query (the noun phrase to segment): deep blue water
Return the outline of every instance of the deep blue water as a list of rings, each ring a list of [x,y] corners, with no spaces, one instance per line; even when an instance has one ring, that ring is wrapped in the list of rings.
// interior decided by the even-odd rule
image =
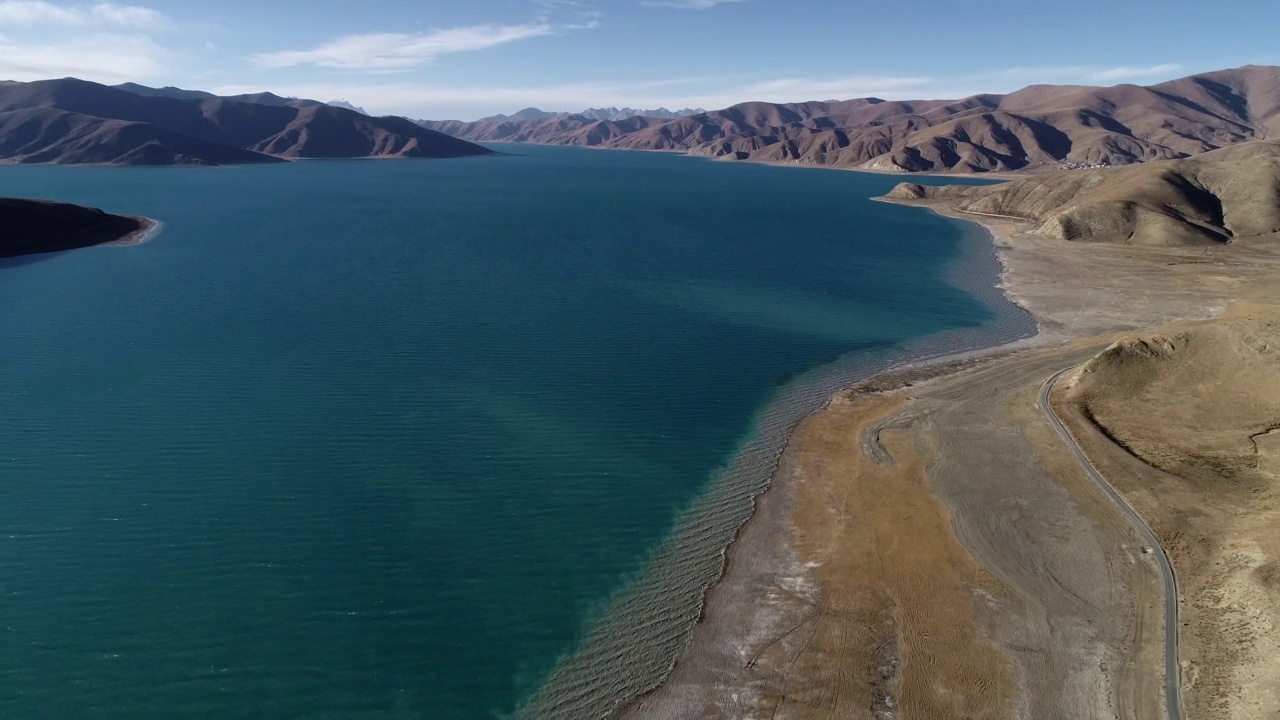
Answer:
[[[103,247],[3,262],[0,280],[0,717],[489,717],[514,710],[577,642],[751,435],[760,414],[790,380],[834,361],[884,360],[943,333],[994,333],[1006,310],[953,285],[969,229],[929,213],[868,201],[897,182],[893,177],[721,163],[662,154],[503,146],[510,156],[438,161],[351,161],[208,169],[0,167],[0,196],[45,197],[158,218],[166,225],[154,242],[131,248]]]

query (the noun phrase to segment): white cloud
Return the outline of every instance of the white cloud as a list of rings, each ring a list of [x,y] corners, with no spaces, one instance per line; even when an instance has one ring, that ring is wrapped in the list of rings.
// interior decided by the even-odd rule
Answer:
[[[147,7],[123,5],[111,3],[100,3],[91,7],[90,12],[93,20],[106,23],[120,27],[129,27],[142,29],[151,28],[159,28],[165,24],[164,16],[156,10]]]
[[[996,78],[1036,83],[1057,82],[1094,83],[1115,83],[1130,80],[1137,80],[1176,75],[1183,67],[1177,64],[1168,63],[1145,67],[1134,67],[1126,66],[1108,67],[1089,65],[1074,65],[1039,67],[1018,67],[1008,69],[996,74]]]
[[[81,12],[37,0],[7,0],[0,3],[0,25],[25,27],[48,24],[59,25],[72,25],[82,23],[83,17]]]
[[[39,0],[0,0],[0,27],[21,27],[52,26],[100,28],[104,26],[120,29],[154,29],[162,27],[166,24],[164,16],[152,8],[112,3],[99,3],[88,6],[65,6]]]
[[[263,53],[254,56],[254,61],[262,67],[278,68],[310,65],[332,68],[362,70],[403,70],[427,65],[441,55],[480,50],[523,39],[553,34],[554,28],[545,22],[521,25],[505,26],[485,25],[435,30],[419,34],[381,33],[346,36],[309,50]]]
[[[792,78],[765,81],[749,84],[733,91],[745,100],[762,100],[772,102],[794,102],[804,100],[846,99],[881,95],[893,95],[897,99],[903,99],[903,93],[913,89],[923,89],[933,84],[935,80],[925,77],[901,77],[854,76],[850,77],[820,79],[810,78]]]
[[[644,0],[642,4],[652,7],[660,7],[690,10],[703,10],[710,9],[718,5],[737,2],[742,2],[746,0]]]
[[[586,17],[580,22],[566,24],[561,26],[561,30],[591,30],[599,28],[602,23],[598,16]]]
[[[143,80],[159,75],[164,66],[162,49],[148,37],[131,34],[97,34],[65,41],[53,42],[20,42],[0,35],[0,78],[25,81],[71,76],[107,83]]]
[[[1182,70],[1182,66],[1171,63],[1142,68],[1123,66],[1094,71],[1088,76],[1093,80],[1100,82],[1115,82],[1127,79],[1137,79],[1166,76],[1175,74]]]
[[[983,73],[939,77],[859,75],[828,77],[796,77],[759,80],[741,76],[672,77],[654,81],[596,81],[533,86],[427,85],[404,82],[372,83],[306,83],[272,87],[228,87],[215,90],[224,95],[271,89],[289,95],[314,98],[343,97],[375,113],[401,114],[420,118],[469,120],[531,106],[551,111],[573,111],[602,106],[657,108],[698,107],[718,109],[749,101],[784,102],[871,97],[894,100],[961,98],[981,93],[1006,93],[1036,82],[1085,84],[1110,83],[1123,79],[1178,74],[1180,67],[1166,64],[1143,68],[1092,66],[1021,68]]]

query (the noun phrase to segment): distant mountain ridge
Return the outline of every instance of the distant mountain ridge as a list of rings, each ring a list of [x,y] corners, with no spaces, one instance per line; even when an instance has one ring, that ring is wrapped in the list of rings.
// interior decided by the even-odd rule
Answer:
[[[418,120],[418,124],[424,127],[475,142],[526,142],[546,144],[566,144],[595,145],[636,128],[646,128],[658,122],[684,117],[705,111],[690,109],[672,111],[661,108],[654,110],[639,110],[628,108],[591,108],[579,113],[549,112],[530,107],[509,115],[501,114],[470,122],[447,120],[442,121]],[[574,133],[588,127],[592,127],[582,138],[573,137]]]
[[[665,108],[649,109],[618,108],[610,107],[608,108],[590,108],[578,114],[593,120],[623,120],[633,117],[644,117],[666,119],[672,120],[688,116],[702,114],[707,111],[700,108],[696,109],[688,108],[672,111]]]
[[[1064,240],[1156,246],[1214,245],[1280,232],[1280,140],[1266,140],[1230,146],[1185,159],[1156,161],[1136,166],[1038,173],[997,185],[961,185],[927,186],[906,182],[896,186],[887,198],[906,201],[939,201],[960,212],[1022,218],[1033,222],[1032,234]]]
[[[180,164],[210,165],[275,162],[296,158],[414,157],[450,157],[492,154],[478,145],[423,128],[402,117],[372,118],[348,109],[306,99],[285,98],[269,93],[221,97],[205,92],[169,87],[156,89],[134,84],[112,87],[71,78],[0,85],[0,162],[27,163],[157,165]]]
[[[957,100],[892,101],[870,98],[839,101],[788,103],[746,102],[729,108],[668,120],[653,118],[593,119],[580,114],[498,120],[426,122],[422,125],[471,141],[502,141],[595,146],[624,149],[667,150],[726,159],[841,166],[892,172],[950,171],[961,172],[1003,171],[1037,167],[1115,165],[1189,156],[1227,146],[1280,135],[1280,67],[1250,66],[1202,74],[1147,87],[1132,85],[1101,87],[1034,85],[1006,95],[983,94]]]
[[[213,100],[218,99],[267,105],[278,107],[295,107],[300,108],[323,104],[314,100],[283,97],[267,92],[229,96],[220,96],[205,91],[189,90],[170,86],[155,88],[133,83],[123,83],[112,87],[145,97],[159,97],[184,100]]]
[[[562,112],[549,112],[533,107],[528,107],[509,115],[500,114],[483,118],[473,122],[480,123],[519,122],[536,121],[558,118],[581,117],[591,120],[624,120],[634,117],[641,117],[665,119],[674,119],[705,112],[705,110],[687,108],[675,111],[660,108],[653,110],[626,108],[589,108],[578,113]],[[450,123],[456,121],[420,121],[421,124],[428,125],[434,122]]]
[[[529,107],[518,111],[510,115],[500,114],[480,119],[475,122],[514,122],[533,121],[559,117],[564,117],[569,115],[569,113],[548,112],[533,107]]]

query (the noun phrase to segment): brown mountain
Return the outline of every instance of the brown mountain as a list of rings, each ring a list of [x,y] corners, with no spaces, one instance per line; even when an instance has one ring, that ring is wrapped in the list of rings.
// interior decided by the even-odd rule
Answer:
[[[653,120],[629,126],[607,125],[578,116],[528,121],[426,124],[464,139],[587,145],[629,149],[668,150],[731,159],[846,166],[873,170],[975,172],[1069,165],[1123,165],[1150,160],[1180,158],[1239,143],[1280,136],[1280,67],[1246,67],[1202,74],[1147,87],[1120,85],[1108,88],[1037,85],[1006,95],[978,95],[960,100],[886,101],[874,98],[841,101],[780,104],[753,102],[669,121]]]
[[[386,117],[372,118],[346,109],[322,104],[298,108],[288,108],[288,123],[271,135],[251,145],[252,150],[278,157],[299,158],[386,157],[415,157],[420,158],[491,154],[489,150],[465,141],[422,128],[411,121],[401,117]]]
[[[62,203],[34,200],[0,198],[0,227],[4,227],[4,233],[0,235],[0,257],[7,257],[72,249],[121,240],[150,227],[150,220],[109,214],[100,210]]]
[[[110,87],[71,78],[0,86],[0,162],[147,164],[218,164],[278,161],[282,158],[445,157],[491,154],[487,149],[395,117],[374,118],[314,101],[282,98],[269,93],[225,98],[171,88],[157,90],[140,86]]]
[[[147,165],[193,164],[215,165],[243,163],[278,162],[282,160],[235,146],[207,141],[176,133],[145,123],[111,119],[44,108],[30,108],[0,113],[0,162],[31,163]]]
[[[887,196],[895,200],[938,200],[961,212],[1022,218],[1037,223],[1033,233],[1067,240],[1117,242],[1141,245],[1205,245],[1280,232],[1280,140],[1235,145],[1187,159],[1157,161],[1129,167],[1071,170],[1032,175],[998,185],[925,187],[911,183],[902,183]]]

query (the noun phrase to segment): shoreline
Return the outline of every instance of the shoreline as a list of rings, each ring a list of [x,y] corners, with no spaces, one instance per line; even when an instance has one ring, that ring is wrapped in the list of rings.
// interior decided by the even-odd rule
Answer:
[[[626,716],[672,683],[683,666],[705,673],[707,664],[693,660],[703,649],[724,646],[700,641],[712,616],[721,615],[726,589],[743,576],[745,546],[765,528],[780,530],[778,523],[764,522],[767,515],[775,518],[787,503],[777,479],[796,428],[853,386],[891,377],[919,378],[961,367],[972,367],[1044,342],[1039,322],[1024,307],[1009,301],[1001,286],[1006,269],[990,229],[979,224],[960,224],[959,251],[945,277],[951,284],[970,293],[995,316],[986,325],[940,332],[874,356],[847,356],[801,375],[763,409],[748,440],[651,557],[644,571],[621,591],[583,642],[517,712],[532,717]],[[624,660],[631,675],[625,680],[609,676],[608,688],[597,688],[599,667],[639,648],[655,654]],[[679,600],[671,595],[673,583],[696,581],[698,585]],[[785,557],[773,553],[774,566],[788,564]],[[771,542],[763,545],[777,552],[781,543]],[[698,547],[714,551],[696,557]],[[712,539],[728,529],[722,542]],[[757,563],[763,555],[757,552],[750,560]]]
[[[945,170],[914,171],[881,169],[768,160],[731,160],[726,157],[697,154],[689,150],[667,149],[618,148],[599,145],[581,145],[558,143],[546,143],[504,140],[468,140],[476,144],[544,146],[549,147],[569,147],[600,151],[654,153],[672,154],[718,162],[748,164],[775,167],[825,170],[907,177],[936,177],[970,179],[990,178],[998,180],[1011,180],[1031,174],[1053,171],[1059,169],[1045,166],[1028,167],[1018,170],[990,171],[965,173]]]
[[[101,246],[130,247],[145,244],[155,239],[163,231],[164,223],[154,219],[142,216],[125,215],[129,218],[138,222],[140,227],[114,240],[97,243]]]
[[[899,665],[898,655],[880,656],[883,646],[910,654],[912,643],[930,643],[962,625],[964,638],[941,639],[953,699],[978,691],[986,703],[1016,703],[1022,716],[1052,716],[1069,706],[1088,716],[1151,717],[1152,688],[1163,685],[1151,637],[1163,624],[1147,602],[1159,593],[1128,526],[1117,525],[1113,507],[1097,505],[1094,485],[1064,449],[1048,442],[1023,405],[1050,374],[1086,361],[1116,339],[1174,323],[1219,318],[1238,297],[1232,284],[1258,274],[1246,255],[1210,266],[1189,263],[1194,250],[1099,243],[1065,243],[1037,235],[1019,218],[967,215],[940,203],[874,198],[961,221],[970,248],[948,274],[952,284],[979,298],[994,297],[1028,317],[1035,329],[1021,338],[999,338],[977,345],[946,333],[936,338],[948,351],[899,348],[898,361],[866,365],[843,378],[789,426],[769,461],[767,477],[749,497],[749,510],[719,550],[717,572],[701,590],[690,630],[668,644],[681,647],[653,682],[637,686],[609,675],[616,697],[629,698],[592,717],[667,717],[749,716],[782,702],[805,707],[794,693],[848,694],[844,663],[820,663],[801,673],[791,663],[817,656],[844,657],[849,647],[808,648],[831,636],[859,635],[858,623],[842,625],[826,616],[821,600],[827,589],[847,601],[851,588],[882,582],[874,573],[851,587],[848,575],[832,577],[808,546],[809,561],[789,543],[814,522],[812,478],[824,465],[841,466],[892,488],[897,479],[909,479],[917,505],[936,508],[928,517],[937,553],[962,570],[945,593],[918,577],[912,588],[897,583],[894,597],[920,598],[927,616],[908,620],[857,657],[885,662],[870,668],[877,712],[895,709],[904,685],[909,706],[938,706],[939,697],[920,690],[921,663]],[[853,492],[850,482],[825,497],[844,514],[884,521],[874,498],[856,502],[877,485]],[[974,285],[963,260],[973,260],[975,238],[994,274]],[[846,553],[826,558],[838,567],[864,547],[847,534],[828,546]],[[538,717],[580,717],[558,702],[521,710]],[[892,430],[908,468],[895,468],[898,454],[879,445],[879,430]],[[973,601],[969,618],[937,624],[966,595]],[[839,442],[805,454],[798,444],[817,445],[839,423],[846,423]],[[987,520],[995,508],[1035,518],[1029,525]],[[796,471],[807,498],[809,517],[791,520],[797,498]],[[849,427],[852,406],[889,413]],[[614,654],[649,648],[642,639],[631,637]],[[951,705],[933,709],[939,718],[969,712]],[[875,429],[874,448],[848,440]],[[879,543],[903,534],[900,526],[880,529]],[[804,686],[787,686],[789,672],[810,679]],[[766,667],[780,653],[787,659],[779,669]],[[1114,581],[1105,587],[1091,581],[1101,573]],[[828,709],[799,717],[831,717]],[[646,573],[663,565],[660,552]],[[626,604],[611,604],[625,618]],[[885,562],[916,562],[899,556]],[[661,566],[675,576],[679,566]],[[988,662],[972,665],[985,652]]]
[[[780,607],[799,597],[809,604],[817,603],[816,585],[788,542],[796,529],[789,515],[796,502],[793,478],[796,460],[791,455],[803,422],[824,412],[846,395],[860,393],[882,393],[906,387],[913,387],[993,363],[1035,348],[1064,343],[1065,339],[1046,332],[1039,316],[1006,291],[1010,268],[1000,250],[1011,235],[1007,229],[930,208],[934,214],[971,225],[965,232],[978,234],[995,257],[998,268],[995,284],[987,288],[1024,313],[1035,323],[1032,334],[984,346],[953,349],[935,355],[902,360],[867,374],[851,376],[819,406],[795,423],[786,437],[765,489],[755,499],[752,513],[723,551],[724,565],[721,574],[704,592],[703,608],[686,647],[673,664],[670,672],[657,686],[623,705],[612,715],[624,718],[695,716],[670,714],[681,709],[707,706],[715,701],[706,685],[709,677],[727,678],[738,668],[731,666],[744,660],[747,668],[754,667],[767,647],[786,638],[809,621]],[[963,269],[965,258],[959,258],[949,280],[972,294],[974,290],[957,283],[954,270]],[[762,595],[774,607],[771,615],[755,605]],[[742,653],[763,638],[772,638],[748,657]],[[736,687],[737,691],[750,695],[750,688]],[[907,205],[879,197],[872,200]],[[748,617],[754,622],[743,627]]]
[[[87,227],[75,227],[58,232],[50,232],[47,227],[23,231],[16,241],[0,249],[0,258],[8,260],[20,258],[55,254],[97,247],[128,247],[144,244],[154,239],[163,230],[163,222],[142,216],[109,214],[96,209],[53,202],[52,206],[78,208],[81,213],[97,213],[95,224]],[[17,202],[47,203],[52,201],[21,201]]]
[[[831,656],[868,660],[875,696],[853,707],[889,712],[905,697],[917,708],[939,703],[919,688],[921,668],[897,663],[924,643],[949,658],[926,672],[950,672],[952,698],[998,686],[987,707],[1016,702],[1020,716],[1049,716],[1073,706],[1085,716],[1150,717],[1163,708],[1163,617],[1154,610],[1161,591],[1140,540],[1109,504],[1097,502],[1096,487],[1028,409],[1048,376],[1085,361],[1116,340],[1170,325],[1219,319],[1239,297],[1232,283],[1263,275],[1246,254],[1210,268],[1185,263],[1194,250],[1063,243],[1029,233],[1022,219],[963,214],[940,204],[879,199],[969,223],[987,238],[999,266],[998,278],[988,288],[1032,317],[1037,330],[1026,338],[904,363],[849,382],[794,427],[753,514],[725,550],[724,572],[706,591],[706,607],[685,651],[661,685],[627,705],[622,717],[701,717],[698,708],[720,708],[725,715],[752,716],[786,701],[804,717],[830,717],[829,695],[854,695],[848,668],[829,669]],[[948,531],[932,535],[937,553],[970,568],[968,579],[945,592],[926,583],[911,589],[934,614],[908,606],[905,624],[895,613],[896,631],[861,653],[824,638],[874,626],[878,616],[854,623],[829,619],[825,601],[848,602],[862,587],[894,584],[894,576],[848,574],[848,556],[865,548],[846,527],[814,560],[814,533],[823,538],[824,509],[871,524],[920,503],[937,506]],[[942,639],[938,602],[973,596],[968,640]],[[914,476],[916,504],[889,508],[877,487]],[[917,561],[895,555],[891,541],[914,543],[901,527],[880,530],[889,563]],[[967,676],[957,672],[981,649],[1003,659]],[[1000,509],[1032,522],[1013,526],[989,518]],[[788,674],[809,678],[807,684],[787,684]],[[1106,587],[1093,582],[1100,572],[1112,579]],[[965,711],[950,705],[938,717]],[[854,605],[876,607],[865,596]],[[830,443],[833,426],[843,434]],[[808,673],[794,664],[809,660]]]

